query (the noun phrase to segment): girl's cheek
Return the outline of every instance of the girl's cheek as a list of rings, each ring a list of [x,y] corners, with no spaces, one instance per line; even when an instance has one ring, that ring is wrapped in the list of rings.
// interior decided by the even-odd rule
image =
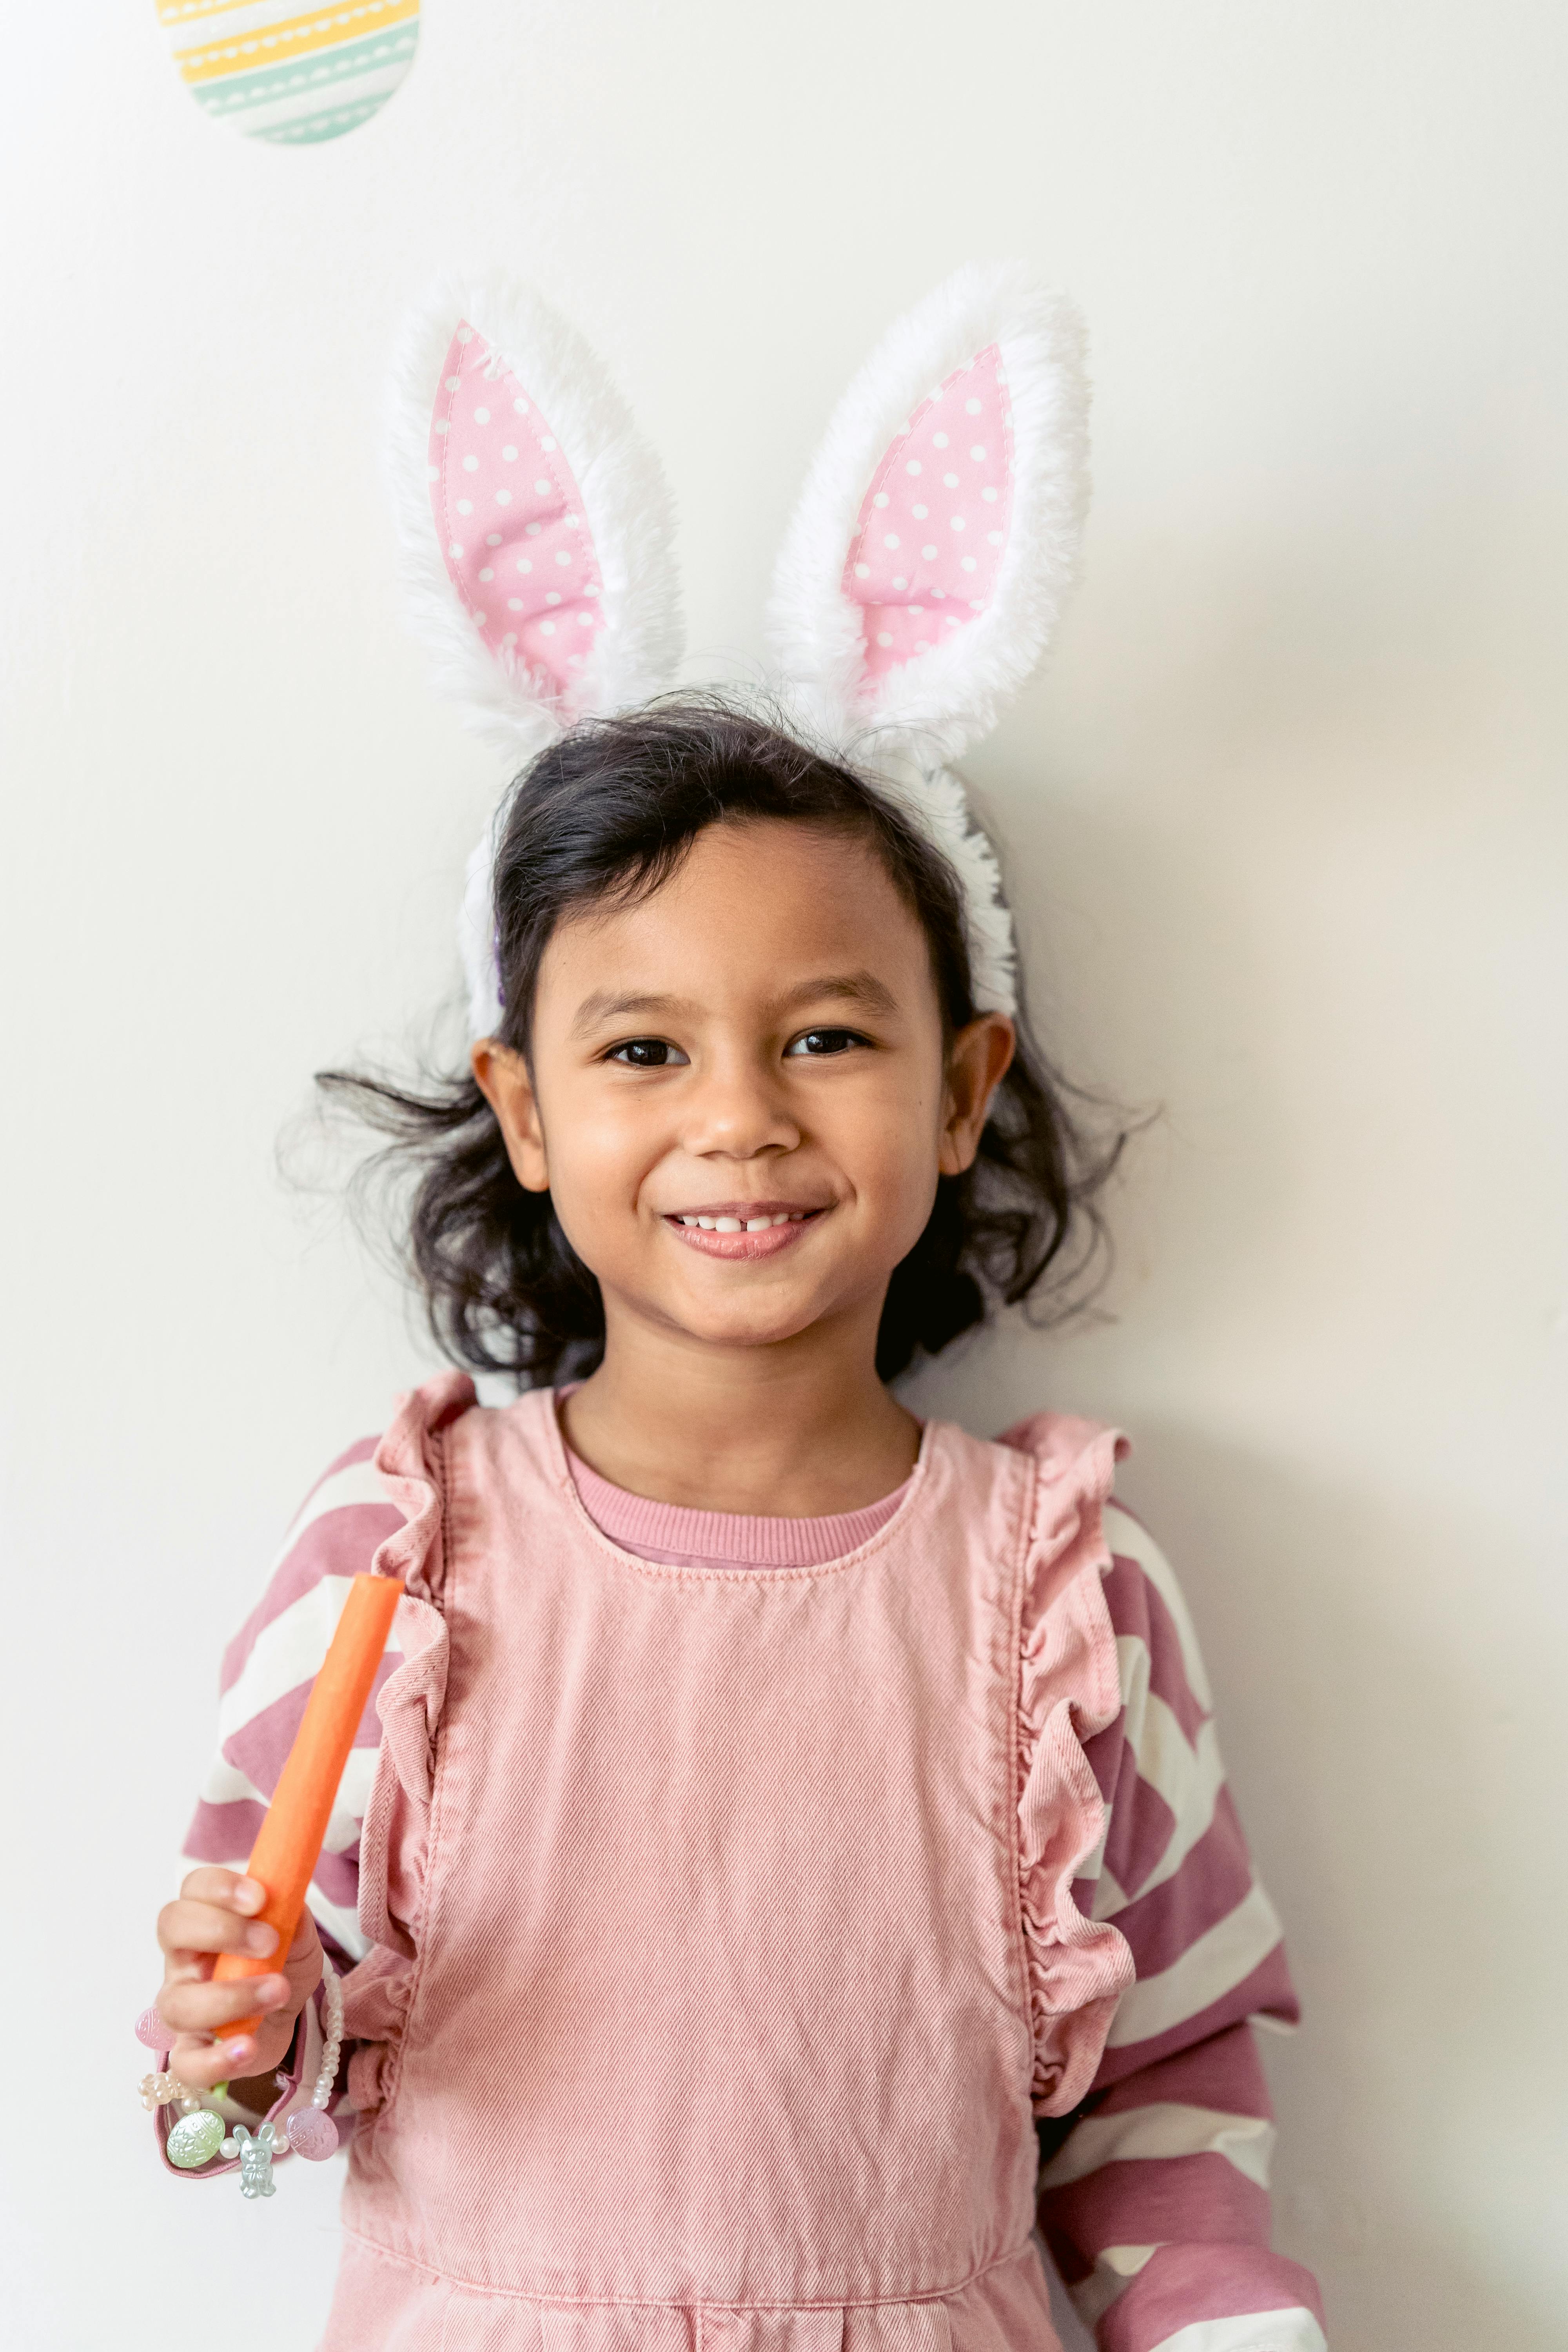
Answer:
[[[925,1186],[934,1170],[940,1141],[939,1123],[926,1100],[889,1089],[879,1089],[877,1097],[864,1105],[847,1142],[880,1189],[896,1192]]]
[[[624,1221],[628,1192],[626,1154],[615,1133],[600,1121],[574,1119],[570,1105],[563,1105],[549,1155],[550,1192],[554,1212],[569,1242],[591,1270],[597,1271],[597,1262],[614,1244],[616,1223]]]
[[[631,1244],[647,1185],[664,1154],[650,1146],[636,1122],[601,1117],[572,1129],[569,1145],[552,1168],[559,1167],[559,1181],[552,1181],[556,1213],[579,1255],[592,1266],[595,1255],[611,1255]]]

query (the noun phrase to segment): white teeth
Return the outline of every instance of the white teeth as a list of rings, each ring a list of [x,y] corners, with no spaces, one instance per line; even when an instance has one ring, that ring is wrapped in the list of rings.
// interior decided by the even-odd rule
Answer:
[[[678,1220],[684,1227],[728,1233],[755,1233],[793,1223],[804,1222],[808,1212],[783,1212],[744,1220],[733,1217],[679,1214]]]

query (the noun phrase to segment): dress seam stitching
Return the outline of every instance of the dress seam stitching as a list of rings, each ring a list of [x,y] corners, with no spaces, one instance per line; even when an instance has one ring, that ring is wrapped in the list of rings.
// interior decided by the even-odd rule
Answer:
[[[918,2288],[909,2293],[873,2296],[823,2296],[773,2300],[730,2301],[698,2295],[689,2298],[585,2294],[575,2295],[499,2286],[441,2269],[423,2257],[396,2250],[346,2221],[342,2233],[384,2260],[420,2272],[440,2284],[493,2300],[577,2309],[616,2308],[665,2312],[782,2312],[895,2308],[905,2305],[948,2302],[1028,2252],[1035,2242],[1034,2224],[1021,2243],[951,2284]]]
[[[1026,1457],[1028,1475],[1023,1483],[1022,1507],[1014,1546],[1012,1591],[1009,1616],[1009,1666],[1007,1681],[1009,1720],[1006,1807],[1009,1883],[1010,1955],[1015,2011],[1024,2024],[1031,2075],[1023,2094],[1032,2115],[1034,2035],[1026,1927],[1023,1906],[1020,1801],[1024,1774],[1022,1693],[1024,1609],[1027,1593],[1031,1539],[1037,1510],[1041,1470],[1037,1458]]]

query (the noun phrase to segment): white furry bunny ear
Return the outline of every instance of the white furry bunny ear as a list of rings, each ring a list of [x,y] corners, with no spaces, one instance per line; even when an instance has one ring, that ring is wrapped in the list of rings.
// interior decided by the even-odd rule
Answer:
[[[515,768],[580,717],[637,705],[669,684],[682,651],[670,507],[660,469],[593,352],[535,293],[499,279],[447,278],[408,321],[394,377],[390,444],[392,485],[414,621],[437,659],[438,684],[462,706],[467,723]]]
[[[806,481],[781,551],[769,612],[770,651],[813,727],[837,742],[900,738],[924,766],[954,760],[984,734],[1043,655],[1073,572],[1087,499],[1085,406],[1081,324],[1071,304],[1036,287],[1020,264],[963,268],[892,328],[843,396]]]

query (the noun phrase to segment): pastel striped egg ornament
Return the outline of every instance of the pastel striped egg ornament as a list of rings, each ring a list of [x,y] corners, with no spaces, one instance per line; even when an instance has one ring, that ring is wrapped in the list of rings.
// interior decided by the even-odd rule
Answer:
[[[335,139],[369,120],[400,85],[413,59],[418,35],[419,0],[337,0],[313,10],[300,7],[300,0],[157,0],[158,16],[182,79],[204,110],[247,135],[282,145],[308,145]]]

